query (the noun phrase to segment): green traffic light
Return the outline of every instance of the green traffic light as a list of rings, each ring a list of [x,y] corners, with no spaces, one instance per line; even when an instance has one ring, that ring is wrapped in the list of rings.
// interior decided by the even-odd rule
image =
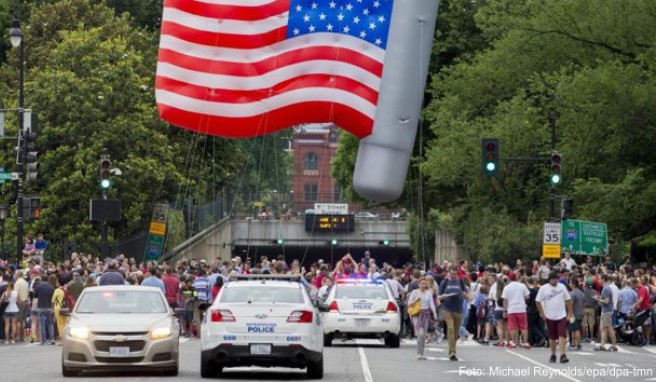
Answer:
[[[277,243],[280,245],[284,244],[284,239],[280,238],[278,240],[277,238]]]
[[[561,176],[558,174],[552,174],[551,177],[551,183],[555,185],[560,183],[561,181]]]
[[[331,245],[335,246],[336,245],[338,244],[338,240],[334,239],[331,240]]]
[[[486,165],[486,169],[488,172],[492,172],[496,170],[496,164],[493,162],[488,162]]]
[[[108,179],[102,179],[100,183],[100,187],[104,190],[108,190],[111,186],[111,181]]]

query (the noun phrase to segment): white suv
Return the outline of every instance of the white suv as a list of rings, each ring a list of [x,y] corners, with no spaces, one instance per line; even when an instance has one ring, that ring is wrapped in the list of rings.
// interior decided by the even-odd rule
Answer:
[[[331,346],[333,338],[339,337],[346,338],[384,338],[385,345],[395,348],[400,346],[399,336],[401,325],[398,305],[387,283],[383,281],[355,280],[339,280],[333,287],[324,303],[320,305],[324,322],[324,346]]]
[[[301,283],[299,276],[276,275],[245,275],[231,277],[230,282],[225,285],[207,312],[201,327],[201,377],[206,378],[216,377],[227,367],[251,366],[307,368],[308,378],[323,379],[323,329],[321,319],[307,292]]]

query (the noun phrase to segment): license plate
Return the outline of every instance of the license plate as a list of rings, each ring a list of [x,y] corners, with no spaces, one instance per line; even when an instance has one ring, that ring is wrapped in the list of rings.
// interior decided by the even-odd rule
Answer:
[[[272,345],[270,344],[254,344],[250,345],[250,354],[253,355],[270,355],[272,351]]]
[[[110,357],[128,357],[130,352],[130,348],[128,347],[110,347],[109,349],[109,353]]]
[[[368,319],[355,319],[355,326],[358,327],[368,327],[370,323],[370,320]]]

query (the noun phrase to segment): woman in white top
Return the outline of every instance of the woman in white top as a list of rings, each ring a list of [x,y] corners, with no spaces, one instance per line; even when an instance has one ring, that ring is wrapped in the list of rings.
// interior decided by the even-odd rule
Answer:
[[[10,281],[7,286],[7,288],[0,298],[0,301],[7,301],[8,303],[4,313],[5,340],[5,344],[10,343],[15,343],[17,336],[17,317],[19,312],[18,301],[18,292],[14,288],[14,282]]]
[[[419,288],[412,291],[408,301],[408,306],[410,306],[414,303],[419,300],[421,305],[420,313],[412,317],[414,329],[417,336],[417,359],[427,359],[424,355],[425,341],[429,323],[432,317],[435,321],[437,319],[436,310],[436,305],[433,293],[428,287],[428,283],[425,278],[421,278],[419,284]]]

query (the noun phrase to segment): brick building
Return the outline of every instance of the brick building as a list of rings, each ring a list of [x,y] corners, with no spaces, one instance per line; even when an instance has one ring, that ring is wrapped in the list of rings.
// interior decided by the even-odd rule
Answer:
[[[292,198],[295,210],[301,213],[307,209],[312,209],[315,202],[330,203],[342,203],[341,191],[331,176],[331,170],[330,165],[338,146],[339,128],[332,124],[313,124],[296,127],[292,141],[293,159],[292,189],[293,193]]]

